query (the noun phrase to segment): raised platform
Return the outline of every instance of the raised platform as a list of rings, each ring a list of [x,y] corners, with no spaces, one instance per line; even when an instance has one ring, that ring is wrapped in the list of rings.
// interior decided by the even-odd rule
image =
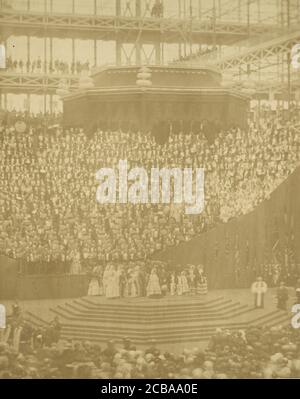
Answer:
[[[221,86],[222,77],[217,71],[203,67],[153,66],[141,69],[130,67],[110,67],[99,71],[94,74],[94,86],[80,89],[64,97],[64,125],[80,127],[93,131],[98,127],[104,130],[109,129],[117,129],[124,125],[133,126],[143,131],[155,130],[156,123],[171,123],[179,121],[190,123],[213,123],[224,128],[236,125],[243,127],[247,126],[247,113],[249,102],[249,98],[240,92],[225,88]]]
[[[51,317],[58,316],[63,326],[62,339],[85,340],[101,344],[113,338],[119,344],[124,337],[130,337],[136,345],[143,347],[152,339],[156,340],[158,344],[165,348],[196,346],[207,342],[217,328],[224,328],[230,331],[244,329],[251,326],[257,325],[269,327],[290,322],[290,312],[277,311],[274,301],[274,292],[268,292],[265,309],[253,309],[253,298],[249,290],[216,290],[203,297],[168,297],[156,300],[152,300],[145,298],[134,299],[110,300],[100,297],[84,297],[80,299],[56,302],[55,306],[49,306],[50,301],[43,312],[40,303],[38,308],[34,308],[33,304],[24,303],[25,316],[36,325],[45,325]]]

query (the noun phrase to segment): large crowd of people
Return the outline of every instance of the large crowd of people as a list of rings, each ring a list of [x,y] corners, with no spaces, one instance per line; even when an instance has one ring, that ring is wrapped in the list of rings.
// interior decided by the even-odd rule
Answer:
[[[26,126],[24,132],[27,132],[28,127],[32,128],[34,132],[39,132],[47,130],[56,125],[61,125],[63,117],[62,112],[53,112],[51,113],[47,111],[45,112],[31,113],[28,111],[15,111],[17,110],[7,111],[0,109],[0,127],[2,132],[4,127],[8,128],[13,129],[17,132],[16,124],[23,121]]]
[[[38,118],[36,127],[28,117],[26,132],[20,133],[14,124],[7,122],[1,126],[0,143],[1,186],[0,209],[0,251],[8,256],[25,259],[29,262],[44,261],[72,262],[78,258],[82,262],[93,259],[101,262],[110,261],[127,261],[145,259],[157,251],[188,241],[196,235],[217,224],[250,212],[279,186],[299,164],[300,150],[300,136],[293,120],[288,122],[275,115],[257,123],[252,122],[246,132],[235,126],[227,131],[222,131],[213,143],[209,143],[201,130],[198,134],[180,133],[171,133],[168,142],[159,146],[151,134],[127,131],[96,131],[91,138],[81,129],[64,129],[57,124],[48,129],[41,129]],[[205,167],[205,211],[199,215],[186,215],[183,205],[171,204],[148,204],[131,205],[114,204],[100,205],[96,200],[97,181],[95,175],[101,167],[116,167],[120,159],[126,159],[129,167],[142,166],[148,170],[155,164],[160,167]]]

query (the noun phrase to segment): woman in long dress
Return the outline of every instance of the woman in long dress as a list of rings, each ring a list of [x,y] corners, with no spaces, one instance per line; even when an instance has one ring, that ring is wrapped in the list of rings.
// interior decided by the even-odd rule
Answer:
[[[126,296],[128,297],[132,297],[134,296],[133,293],[134,290],[133,289],[134,280],[133,279],[134,270],[131,268],[129,268],[127,272],[126,289]]]
[[[101,294],[101,292],[99,282],[97,277],[92,277],[92,278],[89,284],[88,292],[88,296],[100,296]]]
[[[188,270],[188,281],[190,289],[190,293],[192,294],[196,294],[196,279],[195,266],[191,264]]]
[[[190,292],[189,288],[187,276],[185,271],[182,271],[179,276],[178,279],[177,290],[177,294],[181,296],[181,295],[185,295]]]
[[[176,273],[174,271],[171,275],[170,288],[170,292],[171,296],[175,296],[177,291],[176,277]]]
[[[207,279],[204,273],[204,270],[202,266],[200,264],[198,267],[197,290],[197,294],[204,295],[206,295],[208,292],[208,288]]]
[[[209,292],[208,291],[207,279],[205,275],[202,275],[200,280],[198,281],[197,288],[197,293],[201,295],[205,295]]]
[[[156,268],[153,268],[151,271],[146,289],[147,297],[160,297],[162,293],[160,285],[160,283]]]

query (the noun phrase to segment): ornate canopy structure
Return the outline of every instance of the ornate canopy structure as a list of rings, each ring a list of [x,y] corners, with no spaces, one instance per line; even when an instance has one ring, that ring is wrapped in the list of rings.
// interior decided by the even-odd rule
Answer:
[[[222,122],[222,126],[235,124],[236,125],[245,126],[248,106],[248,97],[241,93],[222,87],[221,82],[221,74],[213,69],[177,66],[159,67],[154,66],[145,68],[133,67],[112,67],[98,71],[93,76],[94,87],[83,88],[64,97],[64,124],[69,126],[119,128],[122,124],[133,125],[143,130],[151,130],[153,126],[159,123],[177,122],[193,124],[202,122],[211,123]]]

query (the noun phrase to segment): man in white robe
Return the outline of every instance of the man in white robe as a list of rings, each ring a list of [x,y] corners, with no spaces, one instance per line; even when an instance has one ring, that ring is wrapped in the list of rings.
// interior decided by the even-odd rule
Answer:
[[[264,297],[267,291],[267,284],[263,281],[262,277],[258,277],[256,281],[253,283],[251,287],[251,291],[254,295],[254,307],[257,308],[264,308]]]

